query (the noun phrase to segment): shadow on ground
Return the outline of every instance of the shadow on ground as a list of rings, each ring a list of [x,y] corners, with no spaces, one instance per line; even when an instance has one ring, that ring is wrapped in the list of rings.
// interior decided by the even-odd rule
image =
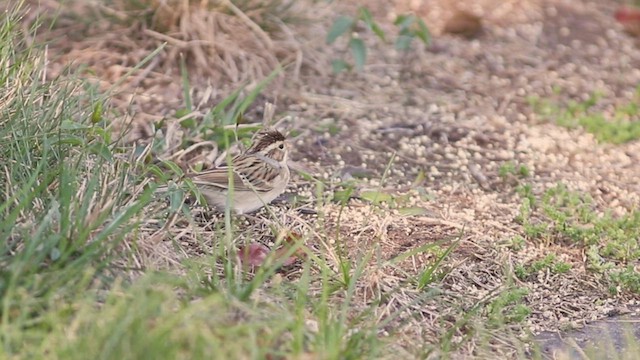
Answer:
[[[608,359],[618,359],[621,353],[638,354],[639,349],[633,349],[637,346],[637,340],[630,343],[630,339],[640,339],[640,315],[634,314],[605,319],[593,322],[580,329],[568,331],[563,333],[546,331],[538,335],[536,339],[540,345],[543,356],[554,359],[583,359],[587,358]]]

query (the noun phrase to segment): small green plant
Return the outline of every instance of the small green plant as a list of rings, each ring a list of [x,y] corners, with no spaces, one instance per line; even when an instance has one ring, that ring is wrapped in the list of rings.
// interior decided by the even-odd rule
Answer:
[[[400,51],[407,52],[411,49],[411,44],[417,37],[424,45],[429,45],[431,41],[431,33],[421,17],[411,14],[406,15],[398,15],[393,23],[399,28],[399,33],[396,39],[395,44],[396,49]]]
[[[336,119],[327,119],[316,123],[313,129],[319,133],[327,133],[333,136],[337,135],[342,131],[339,121]]]
[[[498,171],[499,176],[504,179],[510,176],[521,178],[525,178],[530,176],[530,172],[529,168],[525,165],[521,164],[517,166],[514,162],[508,161],[501,165]]]
[[[440,279],[439,275],[442,271],[441,266],[442,262],[453,252],[458,245],[461,237],[454,241],[446,248],[440,251],[440,252],[437,256],[435,261],[423,270],[418,278],[417,283],[417,290],[423,290],[427,286]]]
[[[406,14],[402,15],[398,15],[393,23],[398,27],[398,35],[395,41],[395,49],[403,53],[401,60],[402,65],[401,69],[400,78],[404,79],[410,68],[411,63],[418,57],[409,55],[409,53],[412,49],[411,45],[416,38],[420,40],[423,44],[428,46],[431,42],[431,35],[429,29],[421,18],[413,14]]]
[[[336,59],[332,61],[332,68],[334,73],[339,73],[346,70],[351,70],[355,64],[355,69],[359,71],[363,70],[367,56],[367,51],[365,43],[360,37],[358,30],[361,22],[380,39],[385,42],[385,33],[373,18],[369,10],[365,7],[360,7],[355,17],[343,15],[339,17],[335,20],[328,33],[326,39],[326,43],[330,45],[334,43],[338,38],[344,35],[347,37],[347,43],[343,53],[350,49],[353,59],[353,65],[343,59]]]
[[[561,126],[569,128],[582,127],[588,132],[594,135],[598,141],[616,144],[620,144],[635,140],[640,138],[640,117],[638,117],[638,107],[636,103],[637,99],[630,103],[617,108],[612,118],[602,113],[592,111],[592,109],[598,102],[600,98],[600,94],[593,94],[590,98],[582,102],[571,101],[566,104],[547,99],[541,99],[537,97],[532,97],[528,99],[529,103],[536,113],[540,114],[544,118],[553,121]]]
[[[565,185],[560,184],[546,190],[541,196],[535,197],[531,191],[521,191],[522,201],[519,214],[515,220],[522,225],[526,238],[533,240],[539,240],[549,243],[565,243],[586,247],[587,267],[593,271],[609,274],[612,281],[633,291],[637,289],[633,284],[633,277],[619,275],[627,273],[619,269],[640,259],[640,244],[637,240],[640,236],[640,211],[632,211],[626,215],[616,218],[607,213],[598,214],[592,200],[588,195],[569,190]],[[568,264],[555,262],[552,258],[545,258],[543,262],[534,263],[532,268],[515,270],[521,278],[538,271],[540,267],[547,268],[559,274],[569,269]],[[539,204],[533,208],[532,202]]]
[[[553,264],[555,263],[556,257],[554,254],[548,254],[548,255],[543,258],[543,259],[533,262],[530,267],[532,273],[533,272],[538,272],[544,269],[550,269]]]
[[[371,31],[382,42],[386,42],[386,34],[373,18],[368,8],[360,6],[355,17],[343,15],[339,17],[335,20],[328,33],[326,39],[326,43],[330,45],[334,43],[339,37],[346,37],[347,41],[346,46],[343,51],[343,55],[350,49],[353,60],[353,63],[348,62],[343,58],[332,60],[332,68],[334,73],[339,73],[346,70],[349,71],[354,68],[358,71],[362,71],[366,62],[367,56],[367,49],[359,31],[364,23],[365,28]],[[407,15],[400,15],[395,19],[394,23],[398,28],[398,35],[395,41],[395,48],[400,51],[406,53],[411,50],[411,45],[414,39],[418,39],[426,45],[430,44],[431,36],[427,26],[421,18],[412,14]],[[409,57],[404,56],[403,60],[410,61]]]
[[[520,264],[517,264],[514,268],[514,273],[518,278],[522,280],[527,278],[529,275],[529,273],[527,269],[524,265]]]
[[[544,270],[548,270],[555,274],[560,274],[568,272],[571,268],[571,264],[557,260],[556,254],[549,254],[542,259],[535,261],[528,265],[519,264],[513,269],[517,277],[522,280],[526,280],[533,275],[538,273]]]
[[[559,261],[561,262],[556,262],[551,269],[553,273],[559,274],[566,273],[572,268],[571,264],[565,262]]]
[[[522,236],[517,235],[509,239],[509,246],[512,250],[517,251],[519,251],[523,249],[525,245],[526,241]]]
[[[640,293],[640,273],[631,265],[630,265],[621,270],[613,271],[610,272],[610,278],[614,284],[618,285],[631,291],[636,293]]]
[[[395,158],[395,154],[393,154],[389,161],[380,181],[378,188],[372,189],[370,188],[359,191],[357,197],[374,205],[376,209],[382,209],[385,211],[388,209],[394,209],[404,216],[411,216],[424,215],[428,211],[421,207],[409,206],[411,198],[416,193],[399,193],[395,191],[387,191],[382,188],[389,174]],[[339,190],[334,194],[334,201],[344,201],[347,194],[350,197],[353,193],[357,184],[357,180],[349,180],[342,183]],[[419,172],[414,181],[412,188],[416,189],[424,180],[424,172]],[[426,194],[421,194],[419,190],[417,194],[424,199],[427,198]],[[360,174],[368,176],[371,174]]]
[[[524,298],[528,293],[528,289],[524,288],[513,288],[507,290],[502,293],[488,305],[488,315],[490,327],[498,328],[506,324],[520,323],[526,319],[531,314],[531,310],[526,305],[522,304]]]
[[[516,189],[516,191],[519,195],[528,200],[529,207],[535,208],[536,204],[536,198],[533,192],[533,188],[531,184],[520,184]]]

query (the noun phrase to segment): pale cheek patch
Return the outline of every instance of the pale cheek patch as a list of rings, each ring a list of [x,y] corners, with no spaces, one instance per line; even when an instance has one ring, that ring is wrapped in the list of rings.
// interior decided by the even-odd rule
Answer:
[[[272,158],[274,160],[278,161],[278,162],[283,160],[284,158],[284,151],[279,149],[275,149],[271,151],[270,151],[268,155],[268,157]]]

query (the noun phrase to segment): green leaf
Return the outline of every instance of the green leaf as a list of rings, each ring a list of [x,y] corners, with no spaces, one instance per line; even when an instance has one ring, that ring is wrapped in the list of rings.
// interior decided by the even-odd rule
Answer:
[[[56,261],[57,260],[61,257],[61,253],[59,249],[60,248],[54,247],[50,250],[49,256],[52,261]]]
[[[180,176],[184,175],[182,170],[177,164],[172,161],[166,160],[161,160],[162,164],[166,166],[177,175]]]
[[[334,59],[336,60],[332,60],[332,71],[336,74],[346,70],[349,70],[350,66],[346,61],[339,59]]]
[[[436,272],[440,266],[443,260],[456,248],[460,241],[460,238],[458,238],[439,256],[433,264],[425,269],[420,276],[418,280],[417,289],[422,290],[426,286],[432,283],[435,279]]]
[[[364,67],[366,60],[366,48],[364,43],[362,39],[356,38],[352,38],[349,43],[349,46],[352,52],[354,58],[355,66],[358,71],[361,71]]]
[[[154,175],[158,178],[163,182],[166,182],[168,179],[167,174],[159,167],[153,164],[149,164],[146,169],[148,173]]]
[[[386,41],[386,39],[384,31],[379,26],[377,23],[372,23],[371,28],[371,29],[374,33],[379,38],[384,41]]]
[[[169,210],[170,213],[175,213],[182,205],[184,201],[184,191],[180,188],[171,189],[169,193],[169,201],[170,205]]]
[[[186,179],[185,178],[184,183],[187,187],[189,191],[196,199],[201,205],[203,205],[207,204],[206,200],[202,194],[199,189],[191,180],[192,179]]]
[[[362,199],[370,202],[376,204],[383,202],[389,203],[393,200],[393,196],[390,194],[384,192],[376,191],[364,191],[358,196]]]
[[[406,15],[397,15],[395,20],[393,24],[397,26],[401,24],[405,19],[408,16]]]
[[[398,211],[401,215],[406,216],[415,216],[424,215],[428,213],[428,212],[425,208],[417,207],[407,207],[405,208],[399,208]]]
[[[77,146],[81,146],[85,144],[85,138],[83,137],[73,136],[69,135],[54,142],[55,145],[66,145]]]
[[[412,188],[416,188],[421,185],[423,184],[426,179],[426,176],[424,170],[420,169],[417,175],[412,184]]]
[[[433,243],[428,243],[421,246],[417,248],[413,248],[391,259],[386,261],[385,265],[394,265],[399,263],[410,257],[423,253],[429,252],[438,247],[445,241],[440,240]]]
[[[407,35],[399,35],[395,42],[395,46],[397,50],[403,51],[407,51],[410,47],[410,45],[413,39],[413,36]]]
[[[163,128],[166,122],[166,118],[164,117],[163,116],[160,120],[156,121],[153,122],[153,124],[154,130]]]
[[[360,19],[362,19],[369,29],[371,29],[377,37],[384,41],[385,39],[385,33],[374,20],[369,10],[365,7],[362,7],[359,9]]]
[[[418,30],[415,31],[416,36],[426,45],[429,45],[431,41],[431,35],[429,30],[424,21],[420,18],[418,18]]]
[[[237,115],[240,115],[244,114],[247,108],[254,102],[257,97],[268,84],[277,76],[282,72],[282,68],[279,64],[268,76],[260,81],[247,95],[239,104],[239,106],[233,111],[237,114],[233,119],[237,119]]]
[[[353,193],[353,187],[350,187],[344,190],[336,191],[335,191],[333,195],[333,201],[338,202],[345,204],[351,197]]]
[[[195,119],[191,117],[189,117],[180,121],[180,126],[186,129],[193,129],[196,127],[197,123]]]
[[[394,22],[394,25],[398,26],[402,29],[406,29],[407,28],[412,24],[414,20],[414,16],[412,15],[401,15],[397,16]]]
[[[63,130],[85,130],[90,128],[91,127],[74,121],[72,120],[63,120],[60,127]]]
[[[94,143],[89,146],[89,148],[90,152],[101,157],[105,160],[109,162],[113,161],[113,156],[111,151],[108,147],[108,146],[101,142],[97,142],[99,143]]]
[[[204,164],[199,162],[200,163],[196,163],[193,167],[193,170],[196,172],[201,172],[203,170]]]
[[[188,109],[184,108],[179,108],[181,109],[176,110],[175,115],[176,118],[181,118],[191,113]]]
[[[366,7],[363,6],[359,8],[359,18],[365,22],[368,26],[372,23],[374,22],[373,19],[373,18],[370,12]]]
[[[354,20],[350,17],[344,15],[337,18],[330,29],[327,35],[326,40],[327,44],[332,44],[337,38],[343,34],[353,26]]]
[[[214,107],[210,111],[214,118],[222,117],[226,108],[230,105],[236,100],[243,89],[243,87],[239,87],[239,88],[233,91],[230,95],[225,98]]]
[[[106,143],[110,143],[111,141],[111,131],[100,127],[95,127],[91,129],[91,134],[101,139]]]

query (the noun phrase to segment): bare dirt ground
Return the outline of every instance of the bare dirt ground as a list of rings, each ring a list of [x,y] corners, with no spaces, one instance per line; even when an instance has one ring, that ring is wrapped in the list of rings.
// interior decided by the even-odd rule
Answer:
[[[522,201],[513,184],[498,177],[499,167],[509,160],[527,166],[535,195],[560,182],[572,190],[590,194],[599,211],[621,215],[638,208],[640,197],[640,141],[619,145],[599,144],[593,136],[578,129],[565,129],[536,116],[526,97],[586,100],[596,91],[603,94],[597,108],[606,113],[633,99],[640,77],[640,54],[634,39],[623,33],[612,17],[615,2],[547,0],[523,2],[509,9],[483,4],[469,8],[477,14],[484,12],[484,32],[474,40],[440,33],[445,12],[432,1],[416,7],[433,32],[433,43],[426,48],[418,45],[407,55],[367,37],[369,58],[364,72],[332,76],[329,61],[338,55],[338,46],[329,47],[324,41],[329,20],[314,23],[292,36],[298,44],[287,49],[298,66],[264,95],[288,118],[280,125],[295,132],[293,159],[329,185],[324,194],[330,194],[341,180],[357,172],[367,172],[371,179],[359,183],[358,190],[374,189],[398,195],[408,194],[406,205],[427,210],[412,217],[353,198],[343,210],[338,203],[316,199],[315,183],[296,176],[288,193],[309,197],[301,206],[315,208],[322,217],[300,214],[299,208],[283,202],[274,207],[279,220],[290,229],[311,234],[307,245],[325,257],[337,259],[336,248],[343,248],[354,260],[374,248],[379,259],[366,269],[357,291],[355,306],[367,307],[373,300],[385,299],[375,308],[380,318],[399,313],[384,329],[400,337],[399,354],[412,354],[451,331],[450,337],[458,356],[516,355],[521,350],[508,339],[578,327],[611,315],[637,312],[640,304],[637,296],[624,291],[613,296],[605,279],[585,269],[585,249],[567,244],[526,241],[522,250],[514,251],[507,245],[516,235],[523,235],[523,227],[515,221]],[[52,44],[52,53],[59,54],[51,68],[54,76],[70,58],[85,59],[99,80],[109,85],[150,52],[148,46],[132,50],[140,39],[122,37],[132,34],[113,25],[99,25],[81,39],[66,35],[64,43]],[[121,95],[112,101],[136,124],[156,121],[184,106],[179,70],[159,64],[177,53],[171,53],[172,41],[159,59],[123,85]],[[181,260],[199,256],[214,239],[211,227],[178,221],[162,233],[150,222],[145,230],[149,239],[140,243],[139,265],[148,268],[180,268]],[[532,312],[523,323],[484,329],[487,336],[469,335],[459,321],[467,316],[485,320],[491,313],[484,307],[505,290],[515,286],[529,290],[522,301]],[[438,241],[442,249],[459,240],[457,247],[445,260],[430,294],[402,284],[433,263],[436,253],[420,252],[392,266],[380,266],[385,260]],[[516,265],[541,259],[551,252],[572,267],[563,275],[544,271],[526,282],[512,276]],[[197,108],[203,113],[228,91],[228,86],[219,86],[204,72],[192,78],[192,95]],[[409,6],[371,8],[386,29],[391,29],[387,14]],[[337,14],[353,12],[355,3],[323,7],[317,14]],[[259,235],[268,233],[265,223],[247,221]],[[411,186],[423,173],[425,182]],[[295,269],[286,276],[295,280]],[[178,245],[164,239],[178,239]]]

